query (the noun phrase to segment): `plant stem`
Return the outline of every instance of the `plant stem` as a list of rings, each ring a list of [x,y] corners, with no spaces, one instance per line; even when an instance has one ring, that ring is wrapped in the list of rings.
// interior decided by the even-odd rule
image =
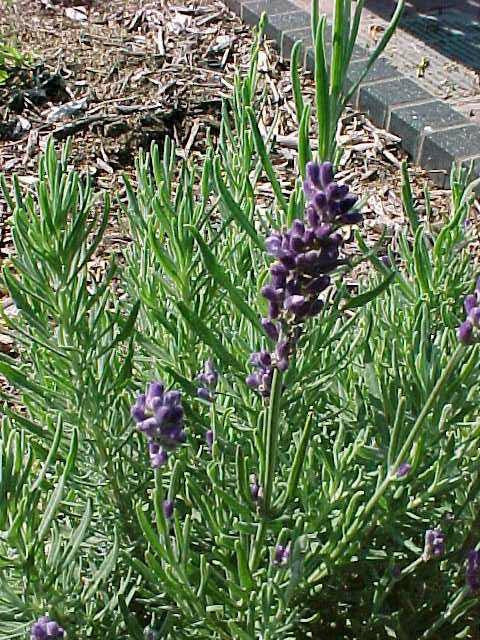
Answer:
[[[374,494],[367,503],[364,510],[358,519],[350,528],[331,554],[330,559],[334,561],[342,554],[344,553],[356,535],[368,516],[373,510],[386,491],[391,482],[396,477],[396,473],[400,464],[407,458],[412,446],[441,391],[450,376],[458,363],[459,358],[463,351],[464,346],[459,344],[447,364],[442,374],[435,385],[424,406],[391,468],[389,469],[385,478],[378,487]],[[310,584],[314,583],[326,574],[328,570],[319,568],[311,574],[308,580]]]
[[[464,587],[459,593],[452,603],[448,607],[444,613],[439,617],[435,623],[420,636],[420,640],[426,640],[429,638],[451,618],[457,608],[470,593],[469,587]]]
[[[264,474],[262,481],[264,514],[268,517],[271,511],[274,478],[275,474],[278,449],[279,423],[280,409],[282,390],[282,381],[283,375],[278,369],[274,369],[269,406],[264,437],[265,462],[263,466]]]

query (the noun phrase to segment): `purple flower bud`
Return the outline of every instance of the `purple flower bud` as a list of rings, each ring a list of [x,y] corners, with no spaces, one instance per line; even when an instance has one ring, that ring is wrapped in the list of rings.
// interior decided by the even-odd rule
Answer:
[[[464,302],[464,306],[467,314],[470,314],[473,308],[477,306],[478,302],[477,301],[477,296],[474,294],[471,294],[467,295]]]
[[[253,501],[256,502],[260,497],[261,493],[261,489],[258,483],[257,478],[255,474],[250,475],[250,490]]]
[[[479,328],[480,326],[480,307],[473,307],[469,314],[469,319],[475,328]]]
[[[47,632],[47,633],[49,637],[55,637],[59,634],[58,633],[60,627],[56,621],[51,621],[46,624]]]
[[[312,200],[312,202],[314,209],[318,212],[322,212],[325,208],[327,204],[327,199],[326,194],[320,191],[316,193]]]
[[[361,214],[358,212],[354,211],[350,213],[346,213],[341,216],[341,220],[342,224],[351,225],[353,225],[357,224],[361,222],[363,218]]]
[[[289,341],[285,340],[283,340],[277,344],[276,350],[276,354],[279,359],[286,358],[287,358],[290,352],[291,347]]]
[[[274,558],[273,563],[278,566],[282,566],[287,564],[289,558],[290,552],[289,547],[285,547],[281,545],[277,545],[275,549]]]
[[[320,216],[315,207],[311,206],[310,205],[307,209],[307,219],[310,225],[314,228],[316,228],[320,223]]]
[[[214,440],[214,434],[213,430],[208,430],[205,435],[205,440],[208,447],[210,449],[212,448]]]
[[[473,340],[473,326],[468,318],[459,326],[457,334],[458,336],[458,340],[464,344],[469,345],[467,344],[472,344]]]
[[[309,161],[306,166],[306,171],[307,179],[316,187],[320,189],[322,185],[321,180],[320,165],[317,163]]]
[[[285,309],[292,312],[296,315],[300,314],[303,310],[305,306],[306,301],[304,297],[299,295],[293,295],[286,298],[284,304]]]
[[[277,341],[279,336],[279,331],[275,323],[264,317],[261,321],[262,326],[267,336],[274,341]]]
[[[282,237],[278,234],[273,234],[266,238],[265,245],[268,253],[273,256],[278,257],[282,252]]]
[[[246,383],[249,387],[253,389],[257,389],[260,385],[261,381],[260,376],[259,374],[251,374],[246,377]]]
[[[409,473],[411,469],[411,465],[406,462],[402,462],[399,466],[396,473],[397,478],[401,478],[405,477]]]
[[[304,235],[305,231],[305,224],[300,220],[297,219],[293,221],[292,228],[292,234],[295,236],[301,237]]]
[[[197,389],[197,397],[198,397],[203,400],[208,402],[212,402],[213,398],[213,397],[209,389],[204,387],[201,387]]]
[[[313,295],[317,295],[326,289],[330,284],[331,278],[327,275],[323,275],[310,281],[306,287],[306,291]]]
[[[278,303],[269,302],[268,308],[269,310],[269,316],[271,320],[278,318],[278,317],[280,313],[280,307]]]
[[[56,621],[52,620],[47,616],[43,616],[31,626],[31,640],[47,640],[64,637],[64,631],[62,627],[60,627]]]
[[[300,281],[297,279],[293,279],[286,283],[285,292],[287,296],[297,295],[301,293],[302,286],[301,285]]]
[[[160,449],[157,453],[150,455],[151,467],[155,469],[159,468],[166,464],[168,457],[168,453],[164,449]]]
[[[178,391],[174,390],[168,392],[164,394],[164,403],[169,406],[171,406],[179,404],[181,400],[181,393]]]
[[[291,251],[296,253],[301,252],[305,250],[305,244],[302,238],[298,236],[292,236],[289,247]]]
[[[163,501],[162,507],[163,513],[166,519],[168,520],[172,518],[174,509],[174,502],[168,499]]]
[[[333,164],[329,162],[325,162],[320,165],[319,169],[320,177],[320,181],[323,189],[326,189],[331,182],[332,182],[334,178],[333,171]]]
[[[280,263],[275,263],[270,267],[271,279],[271,283],[274,288],[277,289],[281,288],[285,286],[286,280],[288,274],[288,270]]]
[[[265,285],[261,290],[262,295],[269,301],[274,303],[278,302],[279,298],[281,294],[281,290],[277,289],[276,289],[271,285]]]
[[[295,268],[295,257],[296,257],[294,252],[287,252],[285,251],[281,257],[280,255],[280,260],[283,265],[288,269],[291,270]]]
[[[137,429],[149,438],[153,438],[157,432],[159,426],[156,419],[153,417],[148,418],[142,422],[137,424]]]
[[[46,624],[42,624],[42,623],[37,622],[32,625],[31,632],[31,640],[45,640],[47,639],[47,635]]]
[[[439,528],[432,530],[426,530],[425,536],[424,551],[422,557],[424,561],[428,561],[433,557],[439,557],[443,555],[445,551],[445,535]]]
[[[154,455],[160,452],[160,446],[157,442],[153,441],[150,441],[148,445],[150,455]]]
[[[469,550],[467,557],[466,582],[468,587],[473,591],[477,591],[480,587],[480,552],[475,550]]]

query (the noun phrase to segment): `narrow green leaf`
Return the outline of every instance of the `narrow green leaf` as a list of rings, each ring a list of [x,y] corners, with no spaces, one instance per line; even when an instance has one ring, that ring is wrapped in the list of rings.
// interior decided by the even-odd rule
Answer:
[[[395,277],[397,272],[392,271],[378,286],[364,293],[354,297],[347,300],[342,307],[342,310],[358,308],[363,306],[377,297],[385,291],[389,286]]]
[[[94,575],[92,582],[85,592],[82,597],[82,601],[87,602],[96,593],[101,582],[105,581],[109,577],[115,566],[117,561],[119,546],[117,531],[115,529],[114,538],[114,543],[111,551],[106,557],[99,568]]]

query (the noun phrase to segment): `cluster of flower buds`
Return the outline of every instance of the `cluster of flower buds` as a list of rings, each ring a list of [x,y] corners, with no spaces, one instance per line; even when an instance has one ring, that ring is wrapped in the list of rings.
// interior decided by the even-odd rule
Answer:
[[[348,187],[334,182],[332,163],[326,162],[321,164],[310,162],[307,166],[307,178],[303,184],[308,203],[304,220],[296,219],[288,230],[274,233],[265,240],[268,253],[276,259],[270,268],[270,279],[261,292],[268,302],[268,317],[262,319],[262,325],[267,336],[276,343],[276,348],[270,356],[270,363],[264,352],[253,354],[252,363],[261,371],[247,377],[247,384],[265,396],[269,396],[273,366],[284,372],[289,367],[289,358],[301,332],[300,324],[307,318],[319,315],[324,304],[320,296],[331,283],[329,274],[344,262],[339,255],[345,237],[338,230],[343,226],[359,223],[363,217],[354,208],[357,198],[349,193]]]
[[[179,391],[171,391],[165,392],[165,385],[161,382],[152,382],[149,386],[147,393],[139,395],[136,402],[131,411],[132,416],[137,424],[137,429],[147,437],[149,444],[150,461],[153,468],[157,468],[166,463],[169,451],[176,449],[179,445],[185,442],[185,433],[183,429],[184,412],[181,402],[181,395]]]
[[[213,402],[214,392],[218,383],[219,374],[211,360],[205,362],[203,371],[198,375],[196,379],[201,385],[197,391],[197,396],[206,401]]]
[[[283,566],[287,564],[289,559],[290,554],[290,550],[289,545],[285,547],[281,545],[277,545],[275,549],[273,564],[277,566]]]
[[[56,621],[50,619],[49,616],[42,616],[32,625],[31,632],[31,640],[48,640],[56,638],[64,638],[64,631],[62,627],[60,627]]]
[[[458,329],[458,337],[459,341],[465,344],[471,344],[480,340],[480,277],[477,281],[476,287],[474,293],[469,295],[465,299],[464,304],[467,315],[466,320],[462,323]]]
[[[475,592],[480,589],[480,552],[476,550],[469,550],[467,557],[466,580],[467,585],[471,590]]]
[[[433,557],[437,558],[445,554],[445,535],[439,528],[431,530],[427,530],[425,534],[425,540],[424,549],[422,557],[425,562],[429,561]]]

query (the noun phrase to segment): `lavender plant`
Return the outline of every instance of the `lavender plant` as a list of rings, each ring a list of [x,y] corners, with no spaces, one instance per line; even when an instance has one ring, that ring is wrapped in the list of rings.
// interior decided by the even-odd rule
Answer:
[[[15,179],[12,193],[2,178],[3,193],[13,213],[13,231],[17,254],[4,280],[20,312],[15,322],[7,319],[18,346],[18,361],[0,354],[0,371],[17,390],[17,395],[3,394],[0,478],[0,638],[48,637],[89,638],[217,638],[221,639],[366,638],[396,638],[475,637],[479,578],[478,539],[478,343],[464,337],[461,301],[475,287],[465,224],[472,192],[464,171],[452,172],[452,213],[438,235],[419,219],[404,166],[403,202],[409,224],[384,262],[362,237],[360,204],[346,186],[335,182],[333,165],[300,155],[297,182],[291,193],[284,192],[269,154],[275,139],[269,131],[264,139],[254,123],[263,98],[256,71],[257,42],[249,71],[236,79],[233,100],[225,105],[218,143],[211,139],[203,166],[178,161],[173,142],[139,155],[135,185],[126,178],[120,199],[133,239],[122,257],[124,265],[97,278],[90,260],[99,253],[109,217],[109,199],[67,166],[68,146],[57,159],[52,143],[41,162],[37,186],[25,193]],[[371,263],[371,272],[352,294],[343,278],[362,259]],[[255,198],[261,174],[267,175],[273,196],[266,212]],[[476,339],[478,295],[465,308]]]

